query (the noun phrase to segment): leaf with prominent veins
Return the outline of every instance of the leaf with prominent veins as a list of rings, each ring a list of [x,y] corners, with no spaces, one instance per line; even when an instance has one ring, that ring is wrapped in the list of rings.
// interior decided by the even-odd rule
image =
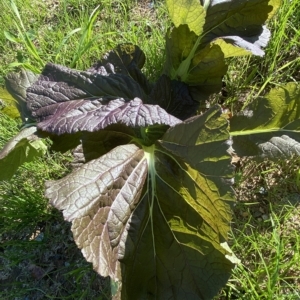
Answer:
[[[281,0],[217,0],[205,1],[202,8],[200,0],[168,0],[167,3],[171,18],[175,25],[173,29],[168,31],[166,45],[166,60],[164,69],[164,73],[168,75],[173,79],[180,80],[192,86],[199,86],[206,95],[220,90],[222,81],[222,77],[226,74],[227,68],[225,62],[225,58],[235,56],[248,55],[252,54],[261,56],[265,55],[263,49],[267,44],[270,37],[270,31],[263,25],[274,13],[280,5]],[[204,70],[210,70],[210,72],[205,74]],[[194,16],[194,12],[197,17],[195,20]],[[205,88],[208,84],[209,88]],[[185,8],[182,7],[188,4]]]
[[[152,295],[159,299],[208,299],[214,296],[216,292],[228,278],[229,272],[233,265],[225,256],[224,250],[220,244],[227,237],[231,215],[230,203],[233,202],[231,189],[227,182],[233,174],[230,166],[230,156],[226,154],[228,134],[227,130],[228,124],[226,120],[221,117],[221,110],[216,107],[202,116],[192,118],[170,128],[158,143],[145,149],[148,165],[148,185],[128,224],[128,235],[125,242],[125,252],[121,260],[121,267],[123,274],[125,299],[141,299],[147,295]],[[208,278],[214,278],[213,282],[209,282]],[[220,177],[217,171],[221,171]]]
[[[175,25],[177,27],[183,24],[188,25],[189,29],[199,36],[202,32],[202,28],[205,22],[205,12],[204,8],[200,5],[199,0],[166,0],[166,2],[170,17],[172,21]]]
[[[27,98],[28,106],[33,116],[37,121],[37,128],[52,134],[61,135],[67,133],[75,133],[81,131],[95,132],[114,124],[121,124],[125,126],[135,128],[161,124],[173,126],[181,121],[171,115],[158,105],[143,104],[142,98],[148,99],[140,85],[129,76],[121,74],[111,74],[108,76],[86,72],[81,72],[56,65],[48,64],[40,77],[27,91]],[[160,99],[156,99],[158,104]]]
[[[46,195],[54,206],[62,210],[66,219],[72,222],[72,229],[75,241],[88,261],[92,262],[94,267],[101,276],[110,275],[113,281],[122,281],[121,295],[123,299],[142,299],[150,295],[157,299],[205,299],[212,298],[228,279],[233,263],[225,257],[229,254],[221,245],[227,237],[231,215],[230,205],[232,201],[232,194],[229,182],[232,175],[230,164],[230,157],[225,151],[230,147],[227,143],[228,135],[228,123],[221,115],[221,109],[216,106],[203,115],[191,118],[168,129],[159,141],[151,145],[138,147],[132,144],[117,147],[101,157],[90,161],[66,177],[57,181],[47,183]]]
[[[300,89],[298,83],[290,83],[273,89],[264,97],[260,97],[256,99],[242,112],[238,115],[232,117],[230,121],[230,133],[234,142],[233,146],[236,152],[240,156],[251,156],[260,155],[272,158],[280,156],[289,156],[293,153],[298,153],[298,149],[300,140]]]
[[[43,113],[43,121],[41,121],[37,124],[39,129],[59,135],[65,133],[74,133],[81,131],[95,132],[105,128],[110,125],[119,124],[129,127],[135,128],[144,127],[161,124],[166,125],[175,125],[181,121],[168,113],[157,105],[153,105],[143,104],[140,98],[136,98],[126,103],[123,99],[117,99],[109,101],[108,103],[102,104],[100,99],[91,101],[87,100],[77,100],[60,103],[53,105],[52,109],[49,115],[47,115],[49,108]],[[51,112],[54,111],[53,116]]]
[[[92,262],[96,271],[103,276],[110,276],[114,280],[120,280],[118,261],[118,253],[123,244],[119,241],[126,230],[126,226],[127,221],[135,207],[138,203],[147,174],[147,161],[144,155],[144,151],[132,144],[121,146],[115,148],[100,158],[89,162],[67,176],[57,181],[51,181],[46,183],[46,195],[54,206],[63,211],[65,219],[72,222],[72,230],[74,235],[74,239],[88,261]]]

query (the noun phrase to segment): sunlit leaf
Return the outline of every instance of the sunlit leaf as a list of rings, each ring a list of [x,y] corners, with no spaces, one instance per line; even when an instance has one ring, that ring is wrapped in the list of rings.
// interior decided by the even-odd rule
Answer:
[[[44,155],[46,152],[47,148],[43,141],[36,136],[37,127],[30,127],[24,129],[17,135],[10,140],[0,152],[0,180],[9,180],[13,176],[16,171],[23,163],[32,161],[35,158]]]
[[[280,4],[281,0],[231,0],[221,1],[217,0],[207,1],[185,0],[169,0],[167,3],[171,18],[175,25],[167,34],[166,49],[166,59],[164,72],[173,79],[180,80],[192,86],[197,86],[198,90],[203,93],[206,97],[213,92],[217,92],[221,89],[222,77],[226,74],[227,68],[224,59],[228,57],[255,54],[253,55],[264,56],[263,48],[267,45],[271,34],[264,24],[275,12]],[[206,73],[205,77],[205,70],[210,70]],[[204,3],[204,8],[200,3]],[[208,86],[205,91],[205,85]]]
[[[3,106],[4,106],[1,110],[2,113],[12,118],[16,118],[20,117],[20,114],[17,108],[17,104],[16,101],[6,89],[0,88],[0,101],[3,102]]]
[[[202,33],[202,29],[205,22],[205,17],[206,13],[203,7],[200,5],[199,0],[166,0],[166,2],[169,13],[171,19],[175,25],[177,27],[184,24],[188,25],[190,31],[193,31],[196,35],[200,35]]]
[[[254,155],[264,155],[270,157],[278,157],[279,155],[288,156],[294,153],[298,153],[300,138],[300,91],[299,84],[293,82],[271,90],[269,94],[264,97],[260,97],[255,100],[242,112],[238,115],[234,116],[230,121],[230,131],[233,138],[235,151],[241,156]]]

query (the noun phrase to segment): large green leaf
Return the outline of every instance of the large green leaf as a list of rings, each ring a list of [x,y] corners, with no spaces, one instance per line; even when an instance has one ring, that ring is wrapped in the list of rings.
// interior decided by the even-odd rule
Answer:
[[[214,107],[202,116],[197,116],[170,128],[157,143],[147,146],[130,144],[116,147],[106,154],[87,163],[63,179],[47,183],[46,195],[54,206],[62,210],[66,219],[71,222],[74,239],[86,258],[102,276],[110,276],[114,282],[122,282],[121,299],[211,299],[227,281],[234,263],[230,259],[230,253],[221,245],[226,241],[230,223],[232,195],[229,183],[232,176],[230,157],[227,153],[228,123],[221,115],[220,107]]]
[[[199,1],[193,0],[169,0],[167,3],[168,9],[175,26],[172,30],[168,32],[166,43],[166,60],[164,72],[173,79],[178,79],[190,85],[203,87],[207,84],[212,92],[216,92],[220,89],[222,76],[225,75],[227,70],[224,59],[228,57],[254,54],[255,55],[263,56],[265,52],[261,49],[266,46],[270,37],[270,31],[263,25],[274,13],[280,5],[280,0],[218,0],[204,1],[204,8]],[[208,68],[210,71],[206,76],[202,76]],[[190,5],[183,9],[183,5]],[[197,15],[196,19],[192,16]]]
[[[217,227],[217,235],[221,235],[225,240],[227,237],[227,233],[229,229],[229,222],[231,214],[227,201],[232,201],[232,196],[230,187],[224,183],[232,178],[233,167],[230,164],[230,156],[227,152],[230,143],[228,140],[228,122],[221,116],[221,112],[217,105],[203,115],[194,117],[169,129],[163,137],[160,143],[168,152],[179,167],[183,162],[186,166],[182,168],[188,173],[187,177],[193,178],[199,188],[199,196],[195,199],[201,199],[199,204],[205,206],[209,213],[215,216],[209,221],[203,217],[210,227]],[[218,204],[214,203],[213,199],[218,199]],[[211,220],[218,220],[215,225]],[[196,189],[186,189],[190,192]],[[175,184],[174,189],[178,189]],[[188,202],[190,200],[184,199]]]
[[[227,128],[228,124],[220,115],[220,110],[215,107],[203,116],[196,117],[170,128],[159,143],[151,149],[147,149],[148,167],[148,187],[132,216],[126,244],[124,257],[122,257],[123,277],[125,284],[126,299],[211,299],[225,283],[228,279],[233,264],[224,256],[226,252],[220,243],[226,239],[231,215],[230,204],[232,200],[232,194],[230,188],[226,182],[232,175],[229,156],[226,152],[227,148],[226,141],[228,137]]]
[[[205,48],[198,51],[191,57],[190,53],[198,38],[193,32],[189,31],[188,26],[182,25],[172,31],[167,39],[166,45],[167,49],[166,65],[171,67],[168,75],[172,78],[186,82],[191,85],[195,85],[201,88],[201,93],[207,94],[208,93],[217,91],[221,88],[222,82],[222,77],[227,73],[227,65],[225,64],[224,55],[219,45],[215,44],[207,44]],[[180,65],[182,66],[182,71],[178,70]],[[187,70],[183,70],[184,66],[188,68]],[[184,77],[180,77],[183,73]],[[181,63],[186,61],[186,64]]]
[[[280,87],[272,89],[269,94],[264,97],[259,97],[240,114],[233,117],[230,121],[230,130],[234,143],[234,148],[238,155],[242,156],[257,155],[264,155],[270,157],[275,157],[279,155],[289,156],[294,153],[298,153],[299,149],[300,135],[300,89],[299,84],[293,82]]]
[[[21,70],[21,72],[17,73],[12,73],[8,74],[5,80],[6,87],[8,91],[17,101],[17,105],[16,105],[20,113],[23,122],[25,122],[29,119],[33,119],[30,111],[28,110],[26,100],[26,91],[28,87],[29,87],[37,80],[38,76],[30,71],[26,70]]]
[[[205,22],[205,15],[206,13],[204,8],[199,4],[199,0],[166,0],[167,8],[168,6],[169,15],[176,27],[180,26],[180,25],[184,24],[188,25],[189,29],[199,36],[202,32],[202,28]]]
[[[44,155],[46,152],[47,148],[43,141],[36,136],[37,131],[36,127],[30,127],[24,129],[18,134],[10,140],[0,152],[0,180],[9,180],[13,176],[16,171],[23,163],[32,161],[36,157]]]

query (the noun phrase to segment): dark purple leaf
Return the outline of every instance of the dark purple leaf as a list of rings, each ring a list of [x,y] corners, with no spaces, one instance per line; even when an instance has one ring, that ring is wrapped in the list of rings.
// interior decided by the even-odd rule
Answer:
[[[34,117],[39,118],[39,114],[37,111],[42,108],[49,107],[56,104],[66,102],[73,100],[87,100],[91,101],[95,99],[102,101],[107,101],[111,99],[122,98],[126,99],[127,101],[136,97],[142,98],[147,96],[136,82],[128,76],[121,74],[112,74],[108,76],[104,76],[97,74],[70,69],[62,66],[51,64],[47,64],[40,77],[31,87],[27,89],[27,104],[29,109]]]
[[[182,120],[184,120],[196,114],[197,109],[199,105],[199,102],[194,101],[190,95],[188,85],[182,82],[176,80],[172,80],[166,75],[162,75],[155,84],[149,96],[149,103],[157,103],[169,113],[174,116]]]
[[[101,60],[91,67],[88,71],[92,73],[97,73],[102,75],[106,75],[118,73],[131,76],[144,90],[147,94],[150,92],[151,86],[144,75],[141,70],[144,65],[146,59],[144,53],[138,46],[131,44],[122,44],[117,46],[114,50],[110,51],[103,56]]]
[[[143,104],[141,100],[137,98],[126,103],[124,99],[118,99],[110,101],[107,105],[103,105],[100,101],[95,100],[91,101],[85,100],[75,100],[51,105],[51,106],[36,111],[43,117],[39,118],[38,128],[44,131],[57,134],[70,133],[74,133],[80,131],[85,131],[94,132],[103,129],[112,124],[122,124],[129,127],[145,127],[156,124],[175,125],[181,121],[169,114],[157,105],[151,105]]]

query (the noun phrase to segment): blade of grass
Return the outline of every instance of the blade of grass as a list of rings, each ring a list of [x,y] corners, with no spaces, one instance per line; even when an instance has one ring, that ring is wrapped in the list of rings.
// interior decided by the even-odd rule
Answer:
[[[10,0],[10,5],[12,10],[18,21],[14,21],[14,24],[19,34],[21,43],[25,46],[28,52],[36,61],[41,68],[45,65],[45,63],[41,58],[35,46],[32,42],[26,30],[21,17],[18,9],[14,1]],[[34,69],[36,73],[40,70],[32,66],[30,70]],[[26,63],[22,66],[26,67]]]
[[[100,5],[98,5],[92,12],[86,25],[82,28],[81,28],[83,32],[80,39],[76,50],[71,63],[69,67],[73,68],[75,67],[78,61],[82,56],[90,47],[92,43],[91,39],[92,35],[92,30],[98,14],[99,14],[99,9]]]
[[[57,51],[56,49],[54,56],[55,54],[55,62],[57,62],[58,61],[60,56],[62,55],[61,50],[72,36],[78,32],[79,32],[83,29],[81,28],[77,28],[75,29],[70,32],[63,38],[61,42],[57,48]]]

